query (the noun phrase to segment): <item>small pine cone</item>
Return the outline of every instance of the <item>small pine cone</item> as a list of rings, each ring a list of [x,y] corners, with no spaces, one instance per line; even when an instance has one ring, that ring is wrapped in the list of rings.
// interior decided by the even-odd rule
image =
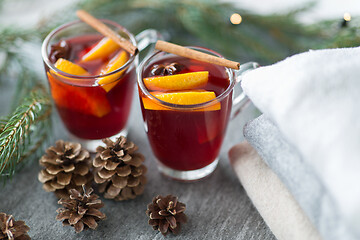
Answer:
[[[106,145],[106,147],[99,146],[96,150],[97,152],[95,159],[93,160],[94,172],[94,179],[99,187],[98,189],[100,193],[104,193],[104,197],[108,199],[114,199],[118,201],[133,199],[138,195],[142,194],[144,190],[144,186],[146,183],[146,178],[144,175],[148,169],[143,165],[144,157],[141,153],[134,153],[138,148],[132,141],[127,141],[125,137],[121,136],[114,142],[107,138],[102,140]]]
[[[69,189],[75,189],[80,191],[83,184],[90,186],[93,179],[93,176],[91,172],[91,161],[89,152],[81,147],[80,143],[65,142],[62,140],[57,140],[56,145],[48,148],[45,155],[40,158],[40,164],[46,168],[40,171],[38,175],[39,181],[43,183],[43,188],[49,192],[55,192],[58,198],[69,198]]]
[[[150,218],[148,223],[152,226],[154,230],[158,230],[165,236],[169,231],[176,235],[180,232],[181,224],[186,223],[187,218],[184,212],[186,208],[185,204],[178,202],[178,198],[172,195],[165,196],[167,197],[159,196],[155,197],[152,202],[148,206],[146,213]]]
[[[27,240],[31,239],[27,233],[30,229],[25,223],[24,221],[15,221],[12,215],[8,215],[4,213],[0,213],[0,240]]]
[[[82,193],[74,189],[70,189],[70,199],[59,199],[58,204],[63,204],[63,208],[59,208],[57,211],[58,215],[56,217],[57,220],[63,221],[63,225],[69,225],[73,227],[77,233],[89,228],[94,229],[98,226],[97,222],[106,218],[105,214],[98,210],[104,206],[104,204],[97,194],[92,194],[93,190],[92,188],[89,188],[87,192],[84,184]]]

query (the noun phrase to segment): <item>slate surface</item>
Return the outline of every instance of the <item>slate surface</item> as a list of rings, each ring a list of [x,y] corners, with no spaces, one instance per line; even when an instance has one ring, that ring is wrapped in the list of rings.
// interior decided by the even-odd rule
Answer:
[[[34,239],[165,239],[161,234],[153,230],[147,223],[146,208],[154,196],[159,195],[173,194],[178,196],[180,201],[186,203],[189,222],[184,226],[178,239],[276,239],[250,201],[236,176],[233,172],[228,161],[227,153],[231,146],[243,140],[243,125],[249,120],[256,116],[256,111],[251,105],[231,122],[228,128],[227,135],[222,148],[219,165],[213,174],[207,178],[195,183],[182,183],[167,179],[159,174],[149,145],[143,127],[138,98],[135,93],[129,124],[129,139],[139,145],[139,149],[146,157],[145,163],[149,170],[147,174],[148,182],[144,194],[133,200],[122,202],[117,202],[109,200],[104,200],[105,206],[102,210],[107,216],[107,220],[100,222],[98,229],[94,231],[88,230],[77,235],[71,227],[63,227],[61,223],[55,220],[56,210],[59,206],[54,195],[43,190],[42,185],[37,179],[37,174],[40,168],[36,161],[14,176],[13,180],[0,189],[0,212],[11,214],[17,219],[23,219],[31,229],[29,235]],[[1,83],[0,88],[0,116],[5,114],[8,110],[9,100],[12,93],[7,83]],[[67,138],[65,131],[56,114],[55,115],[56,126],[54,130],[56,139]],[[171,239],[176,237],[167,235]]]

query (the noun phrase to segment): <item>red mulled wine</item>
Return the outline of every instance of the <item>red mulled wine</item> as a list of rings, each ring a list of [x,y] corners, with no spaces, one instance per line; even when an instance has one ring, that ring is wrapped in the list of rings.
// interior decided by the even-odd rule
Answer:
[[[156,107],[152,107],[148,102],[157,100],[152,99],[139,88],[140,99],[143,117],[148,138],[156,158],[165,166],[171,169],[182,171],[196,170],[206,167],[217,159],[227,127],[232,105],[232,91],[220,101],[213,103],[219,105],[215,108],[211,107],[183,109],[178,106],[173,108],[168,106]],[[196,96],[196,92],[214,92],[216,97],[220,95],[229,87],[230,83],[229,77],[224,67],[172,55],[169,55],[153,61],[144,68],[142,74],[143,81],[149,79],[159,76],[170,75],[174,76],[189,73],[198,73],[208,71],[208,80],[206,84],[194,89],[190,89],[190,95]],[[147,89],[149,93],[158,96],[168,93],[183,94],[184,91],[171,91],[159,88],[155,91]]]
[[[52,95],[60,116],[69,131],[78,138],[87,139],[100,139],[112,136],[120,132],[126,125],[130,110],[133,92],[134,81],[136,77],[135,72],[135,67],[131,65],[123,71],[114,74],[106,75],[116,68],[120,61],[123,65],[130,57],[126,52],[109,41],[104,39],[101,35],[94,34],[92,35],[85,35],[64,39],[58,43],[51,46],[51,50],[49,56],[50,61],[59,69],[52,70],[46,65],[46,70]],[[61,71],[70,74],[83,76],[80,79],[61,73]],[[107,52],[102,49],[111,49]],[[105,74],[105,77],[101,77],[100,74]],[[63,60],[61,63],[59,59]]]

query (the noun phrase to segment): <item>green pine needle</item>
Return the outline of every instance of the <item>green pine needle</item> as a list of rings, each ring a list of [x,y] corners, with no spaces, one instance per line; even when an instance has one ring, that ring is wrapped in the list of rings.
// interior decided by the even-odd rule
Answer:
[[[45,91],[42,87],[35,87],[29,95],[15,111],[6,118],[0,121],[0,175],[11,177],[26,157],[30,157],[45,141],[49,135],[51,123],[50,117],[51,109],[51,105],[48,97]]]

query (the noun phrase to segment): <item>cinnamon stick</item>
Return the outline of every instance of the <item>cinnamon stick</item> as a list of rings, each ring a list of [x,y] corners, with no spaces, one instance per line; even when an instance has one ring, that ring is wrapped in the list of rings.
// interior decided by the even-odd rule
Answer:
[[[138,53],[138,50],[132,43],[115,32],[103,23],[85,11],[83,10],[78,10],[76,13],[79,18],[105,36],[110,38],[125,50],[130,53],[134,55]]]
[[[238,69],[240,68],[240,64],[241,63],[232,61],[222,58],[218,57],[198,51],[178,45],[164,41],[160,40],[159,39],[156,43],[155,47],[156,49],[170,53],[184,57],[193,59],[214,64],[217,65],[223,66],[234,69]]]

